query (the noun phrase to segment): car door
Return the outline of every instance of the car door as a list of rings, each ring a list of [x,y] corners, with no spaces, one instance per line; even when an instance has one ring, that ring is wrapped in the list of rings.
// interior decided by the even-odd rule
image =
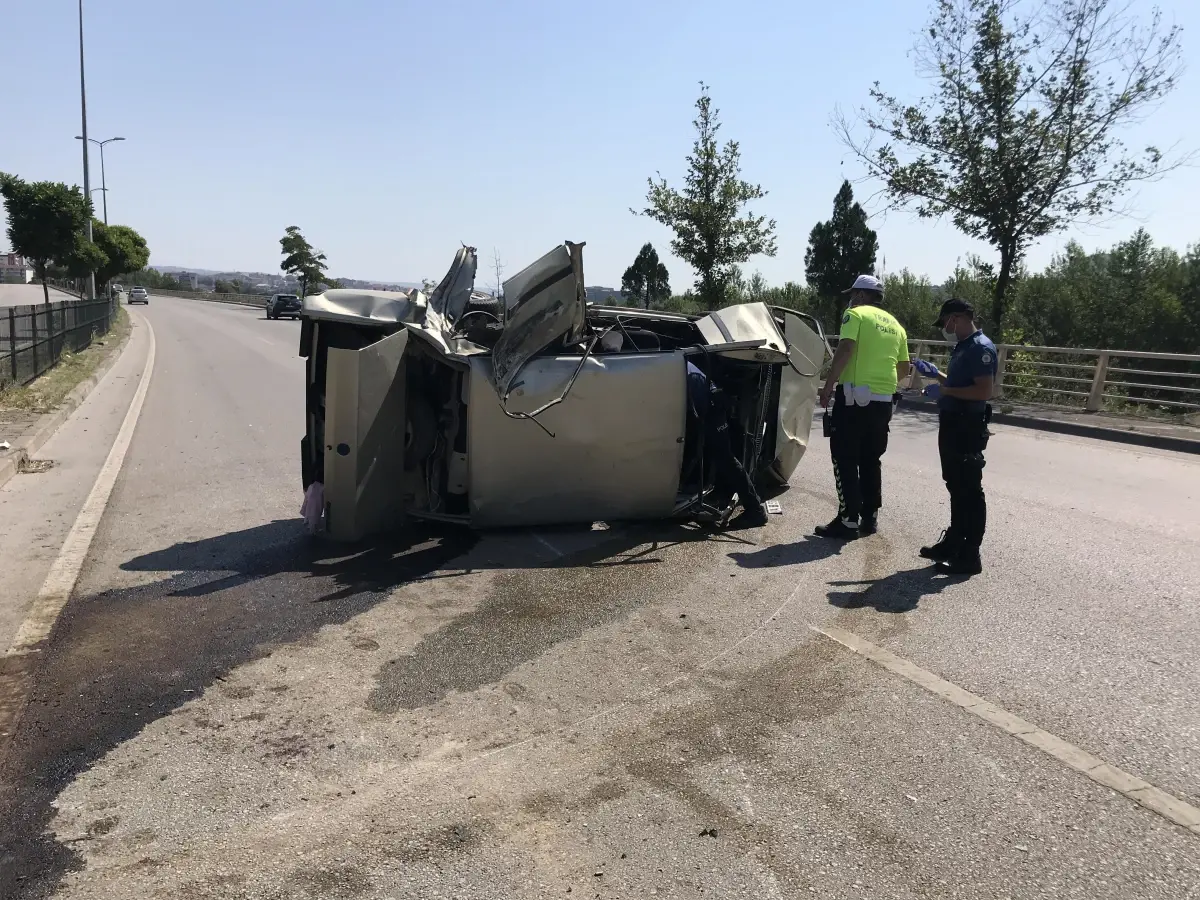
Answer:
[[[334,540],[351,541],[400,524],[404,517],[402,485],[406,438],[405,379],[404,355],[409,338],[408,329],[403,329],[361,349],[330,348],[327,353],[325,408],[324,458],[326,530]]]
[[[583,243],[565,242],[504,283],[505,311],[504,329],[492,352],[492,376],[494,386],[503,403],[522,368],[536,355],[561,338],[573,339],[582,335],[585,319],[585,304],[582,256]]]
[[[775,459],[770,470],[781,483],[786,483],[795,470],[805,452],[810,436],[812,422],[816,407],[821,373],[828,351],[825,339],[814,326],[816,322],[790,310],[778,308],[774,311],[783,317],[790,362],[784,366],[781,373],[776,436]]]

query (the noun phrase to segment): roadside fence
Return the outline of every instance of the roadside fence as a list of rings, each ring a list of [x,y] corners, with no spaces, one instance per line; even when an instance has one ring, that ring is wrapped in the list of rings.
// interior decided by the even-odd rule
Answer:
[[[998,366],[997,399],[1067,407],[1093,412],[1167,416],[1195,421],[1200,414],[1200,354],[1163,353],[1106,349],[1102,350],[1001,344],[997,346]],[[951,346],[947,342],[910,340],[910,355],[934,362],[945,372]],[[909,387],[919,387],[923,381],[914,370]]]
[[[264,308],[269,299],[269,295],[250,294],[235,294],[198,291],[186,291],[166,290],[155,288],[146,288],[152,296],[163,296],[221,302]]]
[[[0,387],[26,384],[56,365],[65,353],[75,353],[87,348],[95,336],[107,333],[111,323],[112,307],[107,299],[101,298],[94,301],[83,300],[0,308]]]

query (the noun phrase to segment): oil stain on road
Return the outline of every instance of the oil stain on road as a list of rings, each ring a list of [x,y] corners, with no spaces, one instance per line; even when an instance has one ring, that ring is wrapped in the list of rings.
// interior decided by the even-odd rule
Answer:
[[[47,834],[55,798],[74,778],[154,721],[169,714],[240,665],[269,654],[274,647],[305,641],[326,625],[343,623],[387,598],[397,586],[424,577],[471,550],[477,538],[462,530],[435,530],[363,547],[333,548],[310,541],[297,521],[288,521],[181,545],[130,561],[124,568],[181,573],[150,585],[76,598],[67,606],[41,656],[43,662],[20,685],[29,692],[17,728],[0,763],[0,897],[15,898],[48,896],[65,873],[80,868],[80,854]]]

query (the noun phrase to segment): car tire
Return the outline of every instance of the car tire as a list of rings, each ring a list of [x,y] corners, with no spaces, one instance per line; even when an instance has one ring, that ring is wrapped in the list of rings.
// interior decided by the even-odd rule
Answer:
[[[405,457],[405,469],[409,471],[415,469],[428,458],[435,448],[437,440],[437,415],[427,398],[410,390],[407,395]]]
[[[500,299],[496,298],[490,298],[486,299],[478,298],[472,298],[467,305],[464,315],[469,312],[485,312],[493,315],[499,317],[501,309]]]

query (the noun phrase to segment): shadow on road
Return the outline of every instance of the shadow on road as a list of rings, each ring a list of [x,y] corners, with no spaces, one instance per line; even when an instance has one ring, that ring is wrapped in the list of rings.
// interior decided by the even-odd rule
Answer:
[[[754,552],[735,552],[728,555],[741,567],[751,569],[782,567],[809,563],[837,555],[846,544],[840,541],[826,539],[814,536],[807,536],[801,540],[794,543],[769,546]]]
[[[49,834],[54,798],[80,774],[153,722],[222,682],[229,672],[280,647],[304,641],[324,626],[342,624],[382,602],[401,584],[489,569],[520,569],[500,576],[491,597],[424,640],[412,653],[382,669],[369,704],[382,712],[428,704],[456,689],[468,690],[495,680],[554,645],[654,601],[669,584],[673,567],[654,565],[670,555],[720,551],[703,545],[743,539],[680,525],[656,523],[615,530],[580,551],[552,558],[524,535],[507,532],[486,541],[468,530],[441,526],[419,528],[352,547],[307,537],[300,520],[288,520],[153,551],[124,562],[123,571],[167,574],[156,582],[73,599],[66,607],[48,643],[29,672],[29,703],[6,751],[0,743],[0,897],[15,898],[47,897],[65,874],[81,865],[78,853]],[[564,546],[567,531],[543,531]]]
[[[917,609],[920,599],[939,593],[948,586],[965,580],[965,576],[951,576],[940,573],[933,565],[901,571],[879,579],[828,582],[831,587],[863,587],[863,590],[829,592],[828,598],[831,605],[844,609],[855,609],[871,607],[883,613],[906,613]]]

